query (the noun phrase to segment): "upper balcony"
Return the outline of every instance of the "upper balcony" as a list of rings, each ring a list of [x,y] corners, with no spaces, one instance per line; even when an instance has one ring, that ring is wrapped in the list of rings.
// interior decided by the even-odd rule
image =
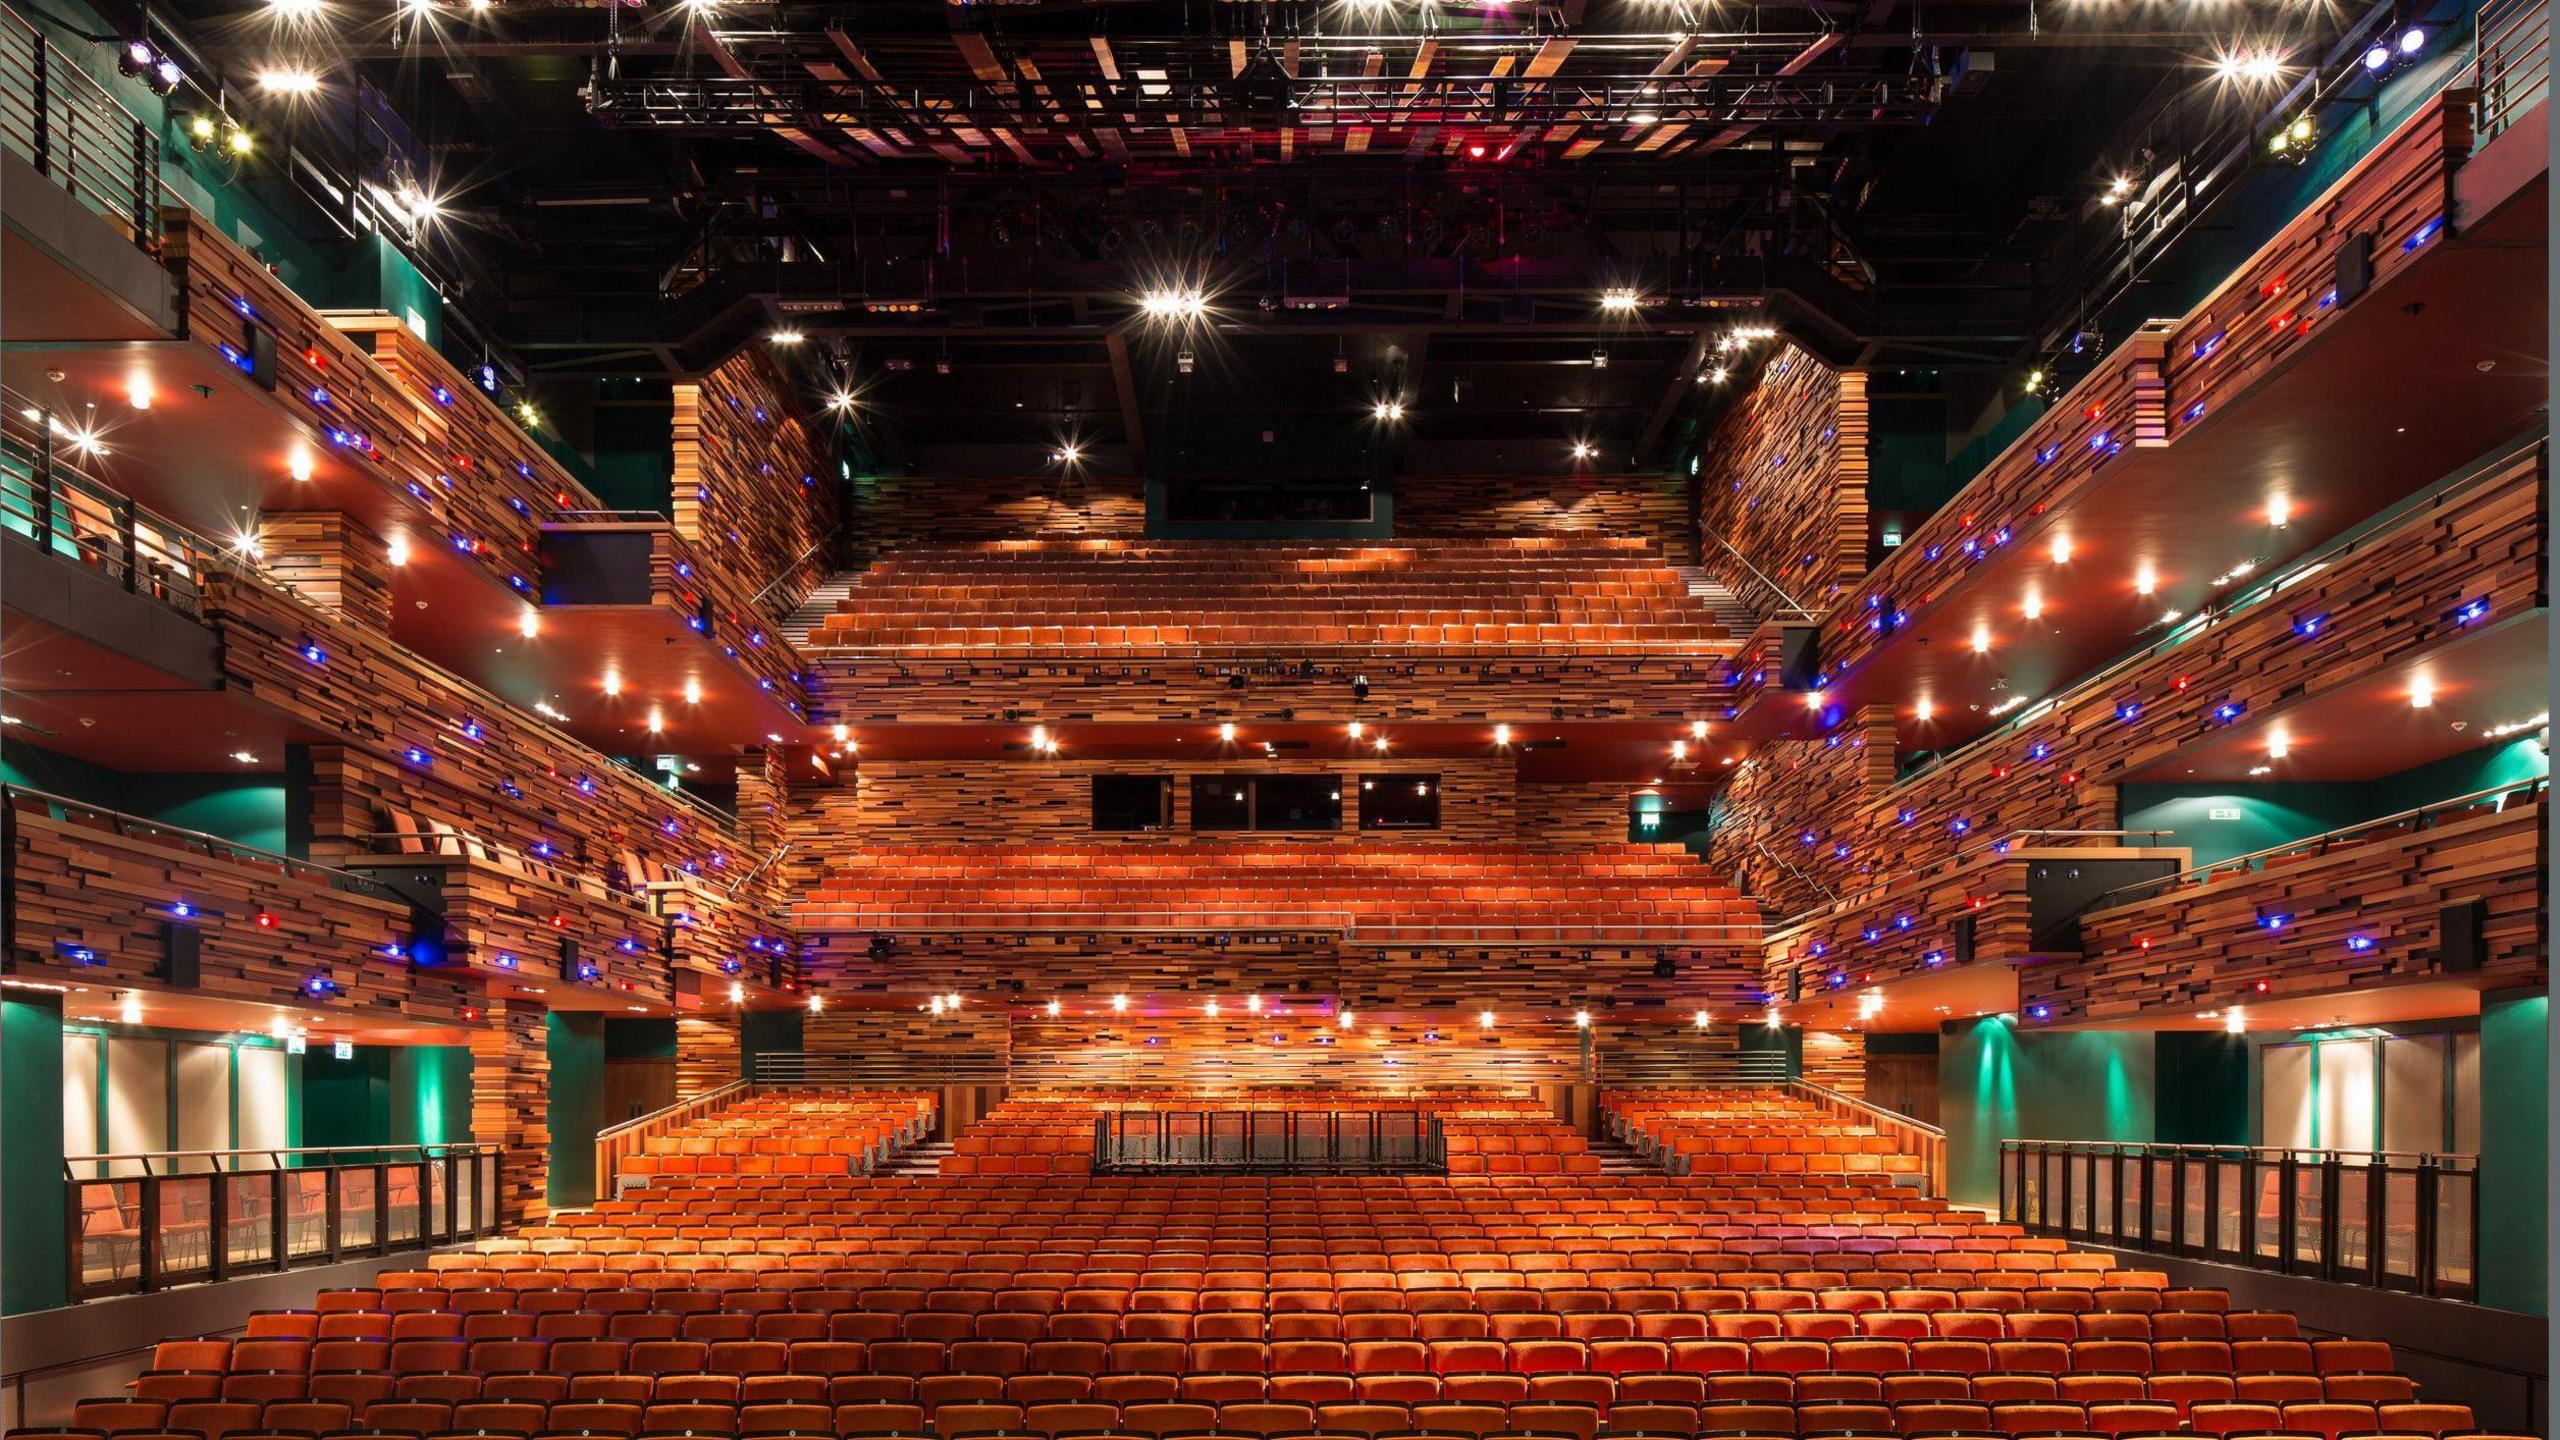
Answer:
[[[546,524],[558,515],[597,513],[603,503],[477,384],[395,317],[376,312],[325,313],[307,304],[251,253],[163,188],[155,133],[46,44],[14,11],[0,18],[0,146],[8,151],[6,284],[0,314],[12,343],[0,360],[11,415],[50,415],[58,448],[113,489],[177,527],[253,552],[278,517],[322,511],[345,517],[344,549],[368,573],[367,612],[404,644],[497,692],[551,705],[582,738],[608,749],[639,749],[648,708],[616,699],[620,679],[661,703],[655,748],[709,750],[806,729],[810,711],[804,671],[776,624],[791,597],[762,593],[770,577],[747,572],[752,547],[695,545],[671,597],[689,597],[689,613],[549,600]]]
[[[2355,1024],[2473,1012],[2479,991],[2539,983],[2548,975],[2544,900],[2547,780],[2472,793],[2114,891],[2098,899],[2079,920],[2083,953],[2026,969],[2020,979],[2021,1014],[2034,1024],[2145,1024],[2181,1028],[2269,1028]]]
[[[1882,704],[1914,719],[1914,748],[1959,744],[2003,715],[2012,698],[2047,695],[2186,616],[2208,609],[2412,491],[2531,429],[2543,401],[2547,168],[2474,151],[2472,94],[2449,90],[2423,107],[2185,317],[2151,322],[2112,353],[1823,616],[1819,629],[1818,704],[1767,694],[1777,677],[1765,664],[1742,676],[1748,725],[1767,733],[1818,734],[1830,716]]]

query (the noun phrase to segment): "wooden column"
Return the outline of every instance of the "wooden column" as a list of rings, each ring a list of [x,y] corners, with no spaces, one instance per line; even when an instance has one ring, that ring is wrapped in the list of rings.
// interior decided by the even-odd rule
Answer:
[[[473,1076],[472,1132],[474,1140],[502,1147],[498,1210],[509,1224],[537,1220],[549,1214],[547,1195],[549,1130],[547,1117],[548,1045],[544,1007],[520,1001],[493,1000],[470,1039]]]
[[[275,512],[261,518],[258,539],[262,566],[276,581],[309,602],[378,632],[390,630],[392,598],[388,543],[360,518],[341,512]]]

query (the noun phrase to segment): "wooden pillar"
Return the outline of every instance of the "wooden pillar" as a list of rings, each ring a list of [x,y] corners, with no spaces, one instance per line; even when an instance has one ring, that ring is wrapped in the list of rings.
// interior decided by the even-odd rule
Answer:
[[[471,1036],[473,1139],[501,1147],[499,1210],[509,1224],[535,1220],[548,1215],[549,1124],[548,1119],[549,1044],[544,1007],[519,1001],[493,1000]]]
[[[305,600],[353,622],[387,633],[390,627],[392,602],[389,548],[385,539],[359,518],[340,512],[275,512],[261,518],[258,539],[262,567],[277,582]]]

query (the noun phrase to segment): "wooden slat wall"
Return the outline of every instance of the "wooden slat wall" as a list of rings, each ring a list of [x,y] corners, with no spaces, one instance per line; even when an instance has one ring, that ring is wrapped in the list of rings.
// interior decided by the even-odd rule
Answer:
[[[260,517],[257,536],[259,562],[268,576],[301,598],[375,631],[389,633],[392,619],[392,578],[386,541],[359,517],[340,512],[273,512]]]
[[[1253,723],[1291,712],[1297,722],[1341,724],[1356,719],[1390,732],[1397,721],[1540,724],[1563,720],[1659,720],[1675,723],[1721,714],[1733,693],[1731,668],[1721,656],[1640,660],[1489,658],[1410,661],[1350,653],[1318,660],[1315,675],[1301,675],[1293,665],[1249,665],[1247,690],[1231,689],[1221,667],[1189,661],[1088,662],[898,661],[821,657],[815,663],[832,719],[853,724],[1013,721],[1058,726],[1086,722]],[[1354,701],[1350,685],[1355,676],[1367,676],[1372,687],[1367,701]]]
[[[997,477],[858,476],[852,488],[849,528],[856,559],[865,562],[895,549],[918,542],[1046,538],[1143,538],[1146,502],[1140,477],[1105,475]]]
[[[1702,565],[1764,616],[1784,607],[1783,596],[1818,610],[1834,601],[1866,572],[1869,545],[1866,375],[1834,369],[1792,344],[1781,346],[1761,367],[1751,388],[1726,411],[1703,447],[1698,495]],[[1719,537],[1750,562],[1747,568],[1712,537]]]
[[[1516,798],[1516,842],[1536,848],[1566,850],[1629,842],[1631,788],[1622,784],[1528,783],[1518,784]]]
[[[1770,986],[1785,996],[1792,976],[1806,998],[1843,988],[1890,981],[1962,965],[1955,934],[1956,922],[1969,915],[1975,924],[1973,960],[2014,963],[2030,956],[2031,915],[2027,873],[2036,863],[2054,859],[2184,854],[2104,848],[2094,845],[2076,850],[2055,847],[2017,848],[2004,856],[1986,851],[1921,875],[1895,871],[1883,885],[1767,938],[1766,949]]]
[[[412,936],[411,908],[396,899],[348,893],[309,873],[215,856],[178,844],[136,837],[33,813],[24,800],[10,818],[9,961],[13,971],[75,985],[162,984],[155,974],[167,955],[163,931],[175,903],[191,906],[200,940],[201,994],[285,1006],[318,1026],[333,1016],[398,1017],[416,1024],[458,1024],[468,993],[460,976],[416,970],[385,952]],[[337,983],[339,994],[323,999],[305,993],[304,983],[321,975]],[[66,943],[95,951],[95,965],[79,964],[59,948]]]
[[[1750,868],[1758,894],[1786,896],[1782,909],[1799,909],[1824,896],[1784,888],[1777,867],[1755,857],[1755,839],[1843,895],[1855,892],[1879,873],[1929,864],[2014,829],[2104,829],[2116,823],[2115,785],[2221,727],[2212,712],[2227,700],[2240,701],[2252,723],[2479,632],[2530,620],[2542,605],[2546,479],[2539,449],[2518,454],[2472,485],[2418,507],[2394,527],[2284,592],[2118,674],[2064,693],[2036,720],[1887,789],[1847,783],[1842,756],[1858,740],[1786,742],[1766,747],[1742,766],[1721,807],[1711,853],[1721,874],[1737,863]],[[2466,627],[2454,614],[2475,598],[2490,602],[2490,618]],[[2313,638],[2295,634],[2296,616],[2326,616]],[[1866,764],[1885,748],[1869,736]],[[2131,723],[2118,717],[2126,703],[2139,707]]]
[[[2033,543],[2043,515],[2058,512],[2092,484],[2123,447],[2174,446],[2192,414],[2207,416],[2321,333],[2321,322],[2338,311],[2318,303],[2334,257],[2352,233],[2373,232],[2373,287],[2380,287],[2445,241],[2406,244],[2430,219],[2452,224],[2452,174],[2471,149],[2467,93],[2450,90],[2429,103],[2322,200],[2308,207],[2209,298],[2182,320],[2155,322],[2116,350],[1883,561],[1866,583],[1826,614],[1822,644],[1823,663],[1834,673],[1855,667],[1888,639],[1868,630],[1862,597],[1870,591],[1890,594],[1913,614],[1972,564],[1963,544],[2009,529],[2016,544]]]
[[[687,1099],[740,1080],[742,1068],[740,1022],[735,1013],[686,1013],[676,1016],[675,1100]]]
[[[733,554],[725,562],[707,557],[675,531],[661,527],[652,538],[652,595],[655,602],[678,615],[704,637],[702,644],[718,649],[722,660],[741,671],[784,704],[797,719],[808,720],[811,704],[805,660],[773,621],[780,590],[759,605],[753,603],[764,578],[740,569]]]
[[[1395,530],[1398,536],[1454,536],[1484,538],[1542,534],[1603,535],[1642,539],[1655,546],[1671,564],[1697,564],[1696,520],[1690,478],[1685,475],[1512,475],[1400,475],[1395,482]]]
[[[1771,742],[1733,768],[1728,785],[1716,801],[1708,855],[1717,875],[1746,874],[1742,888],[1782,914],[1796,914],[1861,888],[1859,883],[1880,871],[1917,863],[1911,856],[1832,853],[1852,838],[1829,834],[1890,787],[1893,781],[1895,732],[1890,708],[1870,705],[1849,716],[1820,742]]]
[[[1002,1068],[1006,1058],[1010,1022],[1002,1006],[989,1003],[966,1005],[958,1012],[936,1017],[923,1008],[887,1008],[834,1005],[802,1018],[802,1050],[809,1055],[842,1056],[875,1063],[894,1057],[928,1073],[938,1067],[983,1071]]]
[[[2021,1004],[2047,1008],[2041,1023],[2121,1021],[2168,1006],[2179,1011],[2265,1003],[2451,976],[2486,989],[2542,982],[2548,973],[2541,887],[2548,870],[2546,806],[2534,801],[2400,835],[2345,844],[2309,859],[2172,890],[2154,899],[2090,913],[2082,922],[2087,958],[2032,967],[2021,974]],[[2475,972],[2445,963],[2440,919],[2443,906],[2476,899],[2484,903],[2482,964]],[[2372,940],[2370,949],[2350,949],[2350,935]],[[2277,929],[2263,923],[2270,916],[2286,917]]]
[[[547,1215],[549,1060],[546,1015],[540,1004],[492,999],[480,1024],[469,1033],[472,1062],[472,1137],[477,1143],[501,1145],[500,1214],[510,1223],[534,1221]]]
[[[1633,1014],[1687,1015],[1701,1004],[1727,1016],[1757,1003],[1761,983],[1757,943],[1672,948],[1678,972],[1668,981],[1655,976],[1656,947],[1338,946],[1315,934],[1217,945],[1215,933],[1158,936],[1051,934],[952,936],[899,935],[888,955],[872,954],[868,935],[826,930],[822,921],[804,917],[801,932],[809,975],[828,997],[910,995],[956,991],[978,1001],[1039,1005],[1051,997],[1105,999],[1112,993],[1240,997],[1253,992],[1342,997],[1357,1008],[1472,1013],[1484,1007],[1562,1011],[1617,1006]]]
[[[1401,1088],[1427,1086],[1567,1083],[1581,1075],[1580,1040],[1568,1016],[1513,1014],[1486,1030],[1472,1011],[1365,1017],[1354,1011],[1355,1027],[1344,1031],[1316,1007],[1291,1003],[1261,1017],[1237,1013],[1233,996],[1216,1019],[1194,1011],[1146,1016],[1079,1013],[1052,1019],[1039,1015],[1017,1019],[1012,1028],[1012,1085],[1070,1087],[1109,1085],[1211,1089],[1241,1085]]]
[[[834,564],[825,541],[840,524],[834,451],[769,357],[750,348],[695,381],[673,386],[673,520],[708,572],[732,577],[749,597],[773,585],[762,606],[768,620],[787,614]]]
[[[1803,1037],[1802,1075],[1805,1080],[1853,1097],[1863,1097],[1866,1092],[1865,1066],[1866,1058],[1865,1035],[1854,1031],[1807,1031]]]
[[[1231,761],[1220,761],[1212,746],[1205,755],[1162,760],[946,761],[868,761],[836,787],[795,786],[790,797],[793,852],[812,863],[855,846],[968,843],[1005,837],[1098,844],[1190,844],[1508,844],[1519,831],[1513,761],[1500,758],[1401,760],[1352,753],[1342,759],[1266,758],[1240,747]],[[1335,832],[1194,834],[1190,827],[1192,775],[1329,774],[1342,780],[1346,827]],[[1139,834],[1091,830],[1092,778],[1104,774],[1166,775],[1173,778],[1173,828]],[[1357,785],[1369,775],[1438,776],[1441,794],[1441,827],[1435,830],[1364,831],[1357,828]]]
[[[564,943],[575,942],[581,962],[593,963],[600,973],[588,988],[622,990],[635,1003],[669,1004],[674,997],[664,944],[665,925],[642,899],[582,888],[519,866],[471,857],[349,857],[344,863],[360,873],[385,877],[435,877],[445,901],[448,963],[469,968],[480,979],[495,984],[559,989],[580,984],[564,975]]]

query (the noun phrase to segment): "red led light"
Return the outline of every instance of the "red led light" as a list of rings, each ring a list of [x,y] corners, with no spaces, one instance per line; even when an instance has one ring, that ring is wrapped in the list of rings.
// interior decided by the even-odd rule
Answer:
[[[2137,949],[2144,951],[2148,951],[2152,946],[2152,940],[2148,937],[2142,937],[2137,940]]]
[[[2251,988],[2253,993],[2260,994],[2268,993],[2271,984],[2267,981],[2262,979],[2252,982]]]
[[[261,911],[256,915],[255,920],[256,925],[261,928],[274,928],[278,921],[273,914]]]

